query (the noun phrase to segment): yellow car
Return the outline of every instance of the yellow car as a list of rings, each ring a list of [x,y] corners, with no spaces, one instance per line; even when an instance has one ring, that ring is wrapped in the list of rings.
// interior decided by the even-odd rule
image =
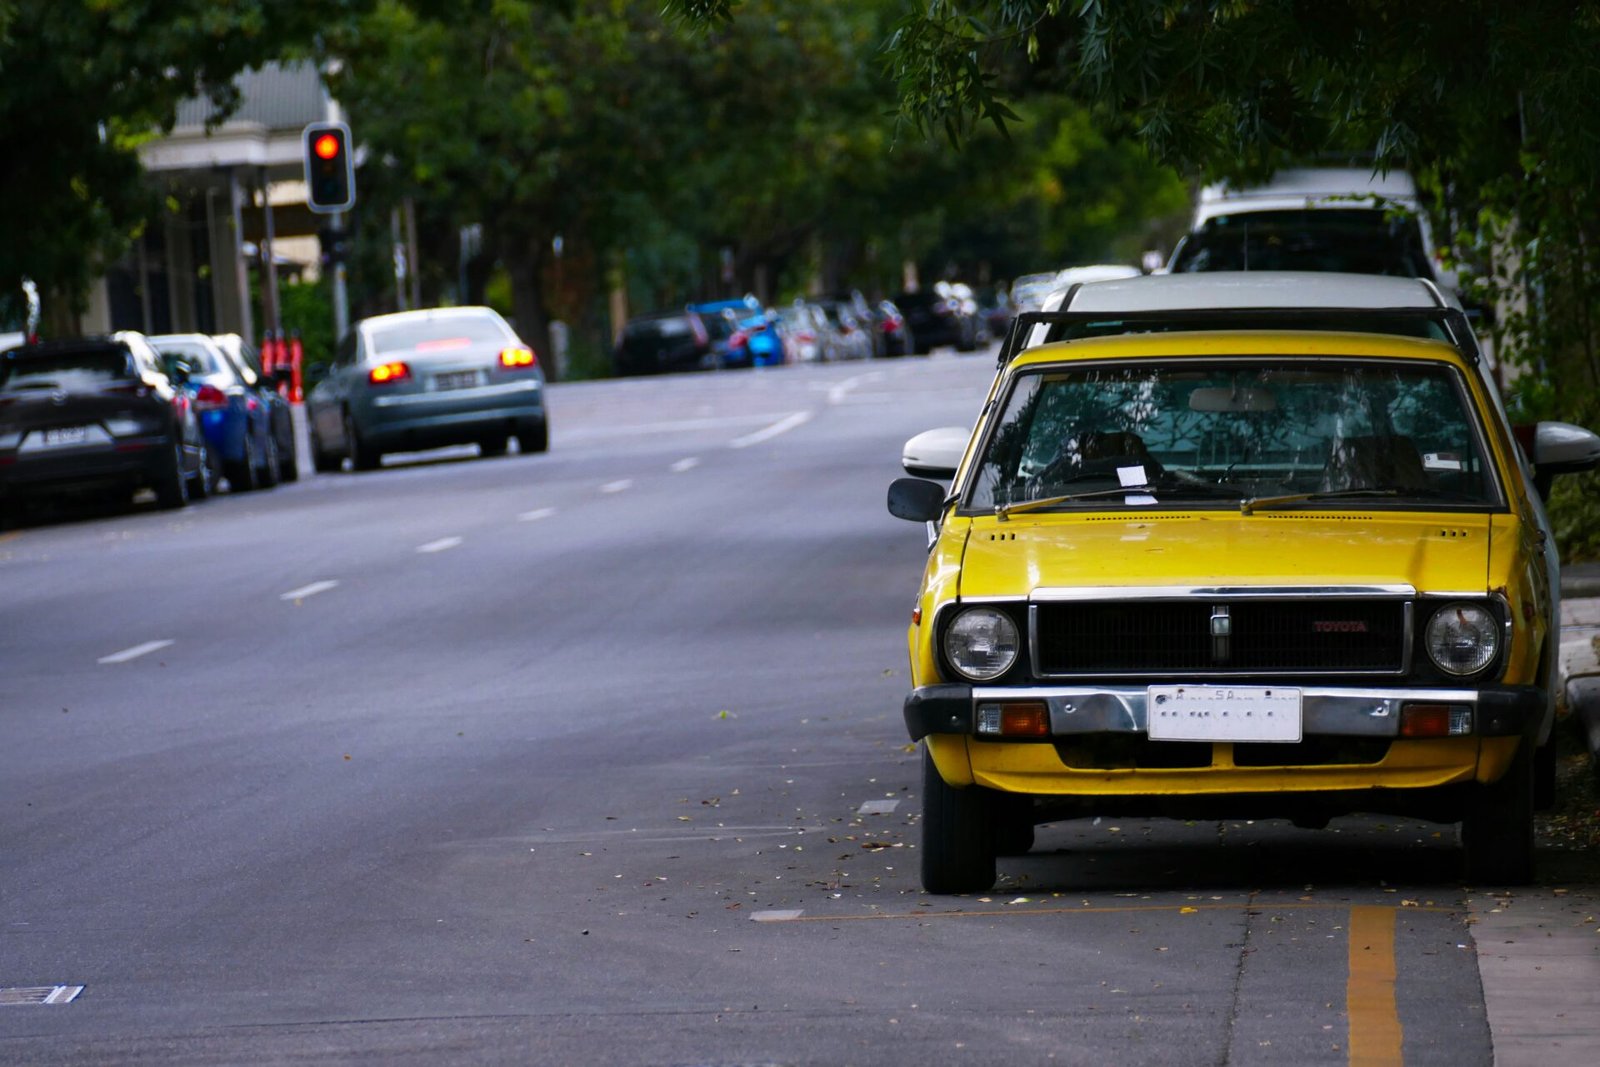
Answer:
[[[1570,424],[1541,423],[1519,447],[1461,308],[1427,281],[1371,276],[1258,272],[1154,277],[1080,285],[1059,298],[1060,309],[1021,316],[1001,354],[1001,367],[966,447],[940,460],[936,432],[907,447],[907,466],[952,480],[898,479],[888,493],[893,515],[932,524],[930,554],[908,634],[912,680],[904,720],[924,754],[922,885],[932,893],[983,891],[996,881],[996,857],[1028,851],[1037,822],[1089,814],[1288,819],[1312,827],[1349,812],[1391,813],[1461,824],[1469,880],[1512,884],[1532,878],[1535,798],[1552,791],[1557,558],[1536,485],[1554,474],[1600,466],[1600,437]]]

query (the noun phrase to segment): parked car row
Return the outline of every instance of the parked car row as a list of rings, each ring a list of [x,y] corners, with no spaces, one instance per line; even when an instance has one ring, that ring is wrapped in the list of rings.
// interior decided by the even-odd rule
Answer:
[[[196,412],[205,439],[214,482],[225,480],[231,491],[242,492],[268,488],[298,478],[297,458],[290,405],[278,388],[279,380],[264,375],[253,349],[235,334],[222,338],[196,333],[150,336],[149,341],[157,349],[168,377],[182,384]]]
[[[129,501],[138,490],[152,490],[160,507],[179,508],[210,494],[217,483],[196,395],[199,388],[187,380],[182,366],[169,366],[147,337],[132,331],[106,336],[23,344],[0,353],[0,521],[26,498],[70,493]]]

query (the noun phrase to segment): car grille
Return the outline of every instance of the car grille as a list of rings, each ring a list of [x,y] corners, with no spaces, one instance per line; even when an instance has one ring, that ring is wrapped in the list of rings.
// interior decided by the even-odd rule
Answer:
[[[1408,603],[1402,600],[1345,598],[1206,601],[1202,598],[1181,601],[1050,602],[1033,605],[1037,672],[1042,676],[1208,674],[1401,673],[1406,667]]]

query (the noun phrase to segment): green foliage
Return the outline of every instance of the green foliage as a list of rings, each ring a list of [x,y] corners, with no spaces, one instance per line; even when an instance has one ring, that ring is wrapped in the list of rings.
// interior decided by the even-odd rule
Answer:
[[[32,277],[46,293],[46,313],[60,321],[84,303],[88,282],[158,210],[156,201],[140,170],[135,149],[151,132],[171,126],[178,102],[197,93],[208,93],[224,107],[234,102],[233,75],[306,44],[331,15],[364,6],[360,0],[306,0],[292,4],[263,0],[237,0],[221,5],[206,0],[8,0],[0,5],[0,160],[0,284],[0,290],[14,291],[23,276]]]
[[[285,332],[291,334],[298,333],[301,339],[306,363],[332,359],[335,343],[331,290],[331,284],[324,278],[313,284],[305,283],[282,285],[279,290],[280,316]]]

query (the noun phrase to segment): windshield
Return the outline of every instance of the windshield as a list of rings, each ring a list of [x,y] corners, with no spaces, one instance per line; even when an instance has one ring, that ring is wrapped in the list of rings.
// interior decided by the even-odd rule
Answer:
[[[1366,360],[1240,359],[1224,361],[1175,361],[1141,365],[1101,364],[1023,372],[1015,381],[968,487],[964,508],[986,510],[1050,500],[1050,505],[1094,507],[1213,504],[1228,508],[1261,498],[1306,494],[1314,507],[1320,493],[1347,493],[1352,506],[1370,506],[1375,495],[1387,502],[1477,506],[1497,503],[1497,488],[1485,458],[1481,430],[1458,373],[1444,364]]]
[[[378,354],[405,352],[421,353],[471,347],[478,344],[503,345],[514,343],[513,338],[497,317],[457,315],[433,319],[416,320],[386,327],[373,327],[370,337],[373,351]]]
[[[1173,273],[1248,270],[1289,270],[1358,273],[1427,278],[1433,277],[1432,265],[1426,257],[1417,218],[1400,210],[1360,209],[1316,209],[1248,212],[1213,217],[1186,238],[1172,266]]]

